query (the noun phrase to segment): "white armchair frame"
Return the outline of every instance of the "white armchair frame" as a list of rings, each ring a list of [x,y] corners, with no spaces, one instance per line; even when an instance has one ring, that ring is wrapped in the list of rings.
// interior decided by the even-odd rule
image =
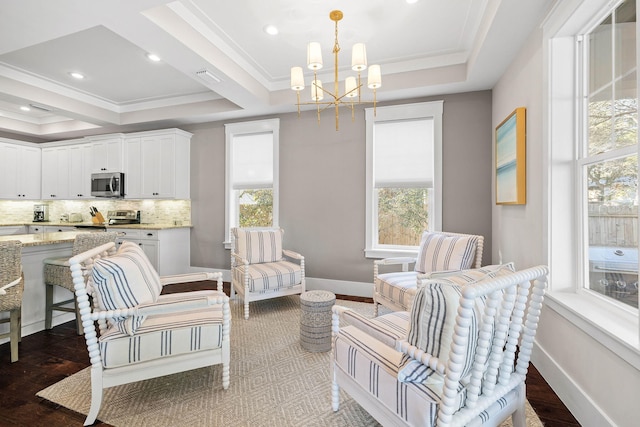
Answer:
[[[111,242],[72,257],[69,262],[91,364],[91,406],[84,425],[90,425],[96,420],[102,401],[103,389],[119,385],[190,370],[222,363],[222,384],[224,389],[228,388],[230,381],[229,369],[230,357],[230,325],[231,317],[228,297],[222,291],[222,273],[199,273],[164,276],[160,278],[163,286],[174,284],[206,280],[216,280],[218,294],[179,304],[171,304],[169,308],[164,305],[144,304],[128,309],[102,311],[98,308],[94,298],[94,308],[90,306],[85,277],[89,276],[94,260],[115,254],[116,244]],[[107,320],[117,317],[138,316],[173,313],[207,307],[222,304],[222,344],[220,348],[176,355],[114,368],[104,368],[102,361],[95,324],[97,322],[100,335],[107,331]]]
[[[379,305],[383,305],[393,311],[406,311],[410,310],[410,305],[406,306],[399,301],[394,301],[387,298],[379,293],[379,277],[385,267],[394,266],[401,266],[401,272],[410,272],[409,267],[417,262],[417,257],[393,257],[374,261],[373,272],[374,280],[373,284],[374,316],[378,316],[379,310]],[[482,263],[484,244],[484,236],[450,232],[436,232],[446,236],[472,236],[477,237],[477,245],[475,255],[475,259],[472,268],[480,268]],[[422,273],[416,272],[416,286],[405,291],[415,295],[416,289],[429,279],[431,273]]]
[[[441,393],[425,411],[435,408],[435,425],[442,427],[453,426],[497,426],[511,415],[514,427],[525,427],[525,382],[547,282],[548,267],[539,266],[468,285],[463,288],[457,316],[454,336],[447,360],[443,361],[411,345],[404,339],[395,339],[395,349],[384,343],[376,335],[377,326],[373,324],[367,325],[367,319],[361,317],[359,322],[353,326],[365,332],[368,338],[352,351],[355,355],[360,350],[371,355],[372,363],[379,363],[389,369],[391,360],[400,360],[403,354],[434,370],[444,378],[444,387]],[[347,368],[338,366],[336,359],[336,344],[341,335],[340,318],[350,309],[334,305],[333,311],[332,330],[334,336],[332,362],[332,407],[334,411],[339,410],[339,388],[343,389],[384,426],[403,426],[412,425],[380,401],[366,386],[357,382],[354,362]],[[468,328],[476,298],[487,298],[482,316],[483,320],[473,363],[466,387],[466,399],[460,409],[456,407],[466,345],[469,341]],[[410,393],[414,383],[405,383],[402,393]],[[394,400],[389,407],[397,407],[395,386],[391,394]],[[495,333],[491,334],[492,324],[496,324]],[[367,363],[366,369],[376,369]],[[501,398],[503,407],[497,403]]]

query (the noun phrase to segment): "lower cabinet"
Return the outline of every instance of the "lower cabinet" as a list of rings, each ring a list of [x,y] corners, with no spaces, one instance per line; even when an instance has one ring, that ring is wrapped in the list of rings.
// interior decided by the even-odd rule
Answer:
[[[25,226],[0,226],[0,235],[14,235],[27,234],[27,227]]]
[[[115,231],[119,233],[117,243],[120,244],[124,241],[130,241],[139,245],[143,250],[151,263],[156,269],[160,276],[188,273],[190,270],[190,228],[184,228],[149,230],[126,228],[115,228],[109,227],[107,231]]]

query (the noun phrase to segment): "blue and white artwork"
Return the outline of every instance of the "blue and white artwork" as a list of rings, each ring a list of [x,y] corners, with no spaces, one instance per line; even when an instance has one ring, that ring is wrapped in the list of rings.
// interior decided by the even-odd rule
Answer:
[[[517,175],[517,114],[512,114],[510,118],[497,128],[496,135],[496,201],[499,203],[517,202],[518,198]]]

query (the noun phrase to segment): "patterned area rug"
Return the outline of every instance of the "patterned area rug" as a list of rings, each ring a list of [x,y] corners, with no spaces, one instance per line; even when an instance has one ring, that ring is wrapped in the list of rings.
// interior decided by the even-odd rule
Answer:
[[[249,321],[242,318],[242,304],[232,301],[231,356],[231,382],[228,390],[223,390],[221,383],[221,366],[215,366],[106,389],[98,419],[114,426],[297,426],[378,426],[377,422],[345,393],[341,392],[340,410],[334,413],[331,408],[330,388],[331,382],[329,363],[330,353],[311,353],[303,350],[299,343],[299,296],[293,296],[252,303]],[[90,367],[75,374],[37,393],[38,396],[75,411],[87,415],[90,404]],[[372,316],[372,304],[338,300],[338,304],[351,307],[368,316]],[[534,427],[542,425],[527,402],[527,426]],[[501,426],[511,426],[510,419]]]

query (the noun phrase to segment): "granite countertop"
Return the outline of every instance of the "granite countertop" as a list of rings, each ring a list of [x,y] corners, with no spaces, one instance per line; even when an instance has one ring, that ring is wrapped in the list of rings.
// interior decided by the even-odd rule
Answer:
[[[129,229],[158,230],[180,228],[192,228],[191,224],[184,223],[180,225],[176,225],[172,223],[157,223],[153,224],[147,223],[141,224],[119,224],[115,225],[103,224],[106,228]],[[89,222],[82,222],[78,223],[62,222],[36,222],[14,223],[2,223],[0,226],[47,226],[60,227],[91,226],[99,225]]]
[[[74,242],[76,235],[84,231],[70,231],[68,232],[42,233],[0,236],[0,242],[14,240],[18,240],[22,243],[23,247],[38,246],[72,242]]]

